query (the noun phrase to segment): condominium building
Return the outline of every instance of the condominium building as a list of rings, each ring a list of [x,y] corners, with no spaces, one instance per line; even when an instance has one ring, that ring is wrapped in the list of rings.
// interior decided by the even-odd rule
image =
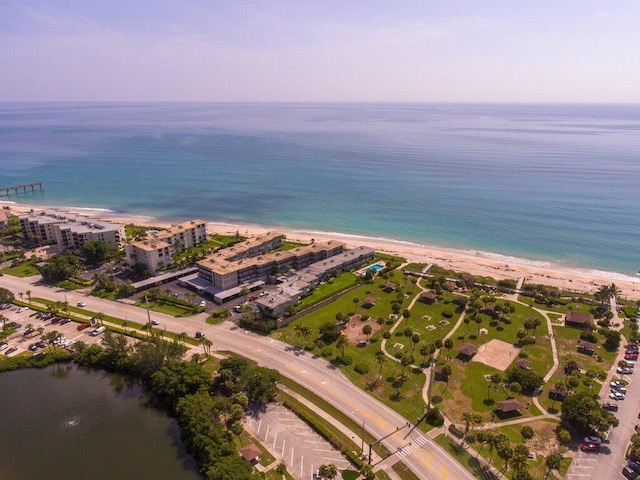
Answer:
[[[270,276],[285,272],[291,269],[302,269],[314,263],[336,255],[343,251],[344,245],[338,242],[330,241],[298,247],[290,250],[265,253],[281,244],[284,236],[280,234],[270,235],[254,238],[249,248],[239,244],[211,255],[197,263],[199,276],[222,290],[227,290],[243,284],[259,280],[266,280]]]
[[[49,244],[55,243],[62,248],[79,248],[86,243],[92,241],[101,241],[117,249],[122,247],[125,237],[124,225],[103,221],[59,211],[44,211],[19,216],[22,232],[24,236],[36,239],[42,243]]]
[[[207,240],[206,222],[199,220],[193,220],[174,225],[168,229],[155,232],[151,234],[145,239],[129,243],[125,246],[126,260],[131,267],[137,263],[144,264],[149,271],[153,273],[160,269],[167,267],[173,263],[173,254],[198,245]]]

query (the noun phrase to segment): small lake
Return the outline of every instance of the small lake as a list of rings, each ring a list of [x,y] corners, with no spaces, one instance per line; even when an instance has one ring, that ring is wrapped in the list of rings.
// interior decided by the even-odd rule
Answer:
[[[134,381],[125,376],[86,370],[70,363],[56,365],[43,369],[28,369],[0,374],[0,475],[3,480],[61,479],[68,480],[147,479],[200,480],[195,462],[187,453],[179,437],[179,429],[175,421],[150,405],[143,389]]]

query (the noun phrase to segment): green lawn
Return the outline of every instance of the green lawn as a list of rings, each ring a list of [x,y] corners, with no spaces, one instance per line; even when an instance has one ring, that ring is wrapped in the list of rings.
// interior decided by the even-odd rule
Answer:
[[[359,279],[357,276],[350,272],[345,272],[336,278],[324,283],[320,285],[308,296],[302,299],[298,306],[296,308],[297,311],[301,311],[311,306],[335,295],[357,284]]]
[[[192,310],[186,307],[179,305],[175,304],[171,304],[160,302],[149,301],[148,306],[149,310],[178,317],[182,317],[191,316],[195,314]],[[148,305],[142,300],[138,300],[135,305],[141,308],[144,308]]]
[[[0,269],[1,273],[22,278],[39,274],[39,271],[35,265],[27,261],[20,264],[14,267],[11,266]]]
[[[466,449],[460,448],[458,442],[440,433],[434,440],[449,453],[476,478],[480,480],[485,480],[474,458],[469,453]]]

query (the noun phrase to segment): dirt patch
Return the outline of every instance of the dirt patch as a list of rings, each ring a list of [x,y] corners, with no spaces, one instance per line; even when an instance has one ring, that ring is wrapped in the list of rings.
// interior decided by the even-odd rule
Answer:
[[[358,343],[367,341],[367,336],[362,332],[364,325],[370,325],[372,329],[372,333],[368,336],[370,337],[381,329],[381,327],[377,322],[377,321],[371,318],[365,321],[362,320],[360,315],[354,315],[349,320],[343,332],[350,344],[357,345]]]
[[[518,355],[519,349],[508,343],[497,339],[493,339],[485,344],[480,346],[471,361],[480,362],[497,369],[504,372],[506,369]]]

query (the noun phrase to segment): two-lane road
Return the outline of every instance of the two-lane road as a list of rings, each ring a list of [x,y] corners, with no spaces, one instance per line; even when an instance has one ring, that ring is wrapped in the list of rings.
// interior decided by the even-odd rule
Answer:
[[[232,351],[256,361],[263,366],[275,369],[318,395],[357,421],[364,421],[368,431],[379,439],[406,424],[407,420],[351,383],[340,371],[324,360],[303,351],[299,351],[284,343],[268,337],[258,335],[239,329],[233,330],[227,321],[215,326],[207,325],[204,321],[206,315],[202,314],[187,318],[178,318],[154,312],[153,317],[159,320],[162,327],[177,333],[184,332],[193,337],[196,331],[202,331],[213,343],[214,349]],[[402,451],[402,461],[423,480],[473,480],[473,476],[445,451],[416,429],[406,438],[407,428],[383,441],[385,445],[391,452]],[[143,309],[130,305],[87,296],[77,292],[69,292],[46,286],[30,284],[29,280],[4,275],[0,280],[0,286],[10,289],[15,293],[30,291],[32,296],[53,300],[63,300],[65,296],[72,306],[81,300],[87,303],[87,309],[142,323],[147,322],[147,312]]]

